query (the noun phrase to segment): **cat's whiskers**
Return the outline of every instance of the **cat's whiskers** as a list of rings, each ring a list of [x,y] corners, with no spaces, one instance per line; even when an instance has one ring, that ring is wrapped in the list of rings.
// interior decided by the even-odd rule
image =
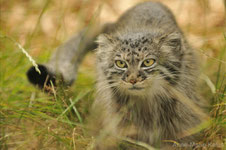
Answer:
[[[111,85],[107,84],[99,88],[97,92],[101,91],[99,92],[101,92],[107,89],[113,88],[113,87],[117,86],[117,84],[113,84]]]

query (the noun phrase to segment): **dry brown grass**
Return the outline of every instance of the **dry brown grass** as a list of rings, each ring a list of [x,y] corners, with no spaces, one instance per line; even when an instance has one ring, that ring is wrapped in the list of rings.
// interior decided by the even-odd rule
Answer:
[[[0,79],[1,83],[0,90],[0,149],[67,149],[80,150],[85,149],[91,145],[93,141],[92,137],[87,137],[82,124],[80,124],[73,110],[69,110],[61,119],[56,119],[63,111],[71,105],[67,101],[70,97],[73,101],[81,92],[90,91],[75,105],[82,118],[86,117],[93,99],[93,87],[95,79],[95,72],[94,68],[95,60],[93,54],[89,54],[84,61],[79,71],[78,82],[71,88],[66,90],[61,88],[57,89],[57,96],[53,96],[44,94],[28,83],[25,76],[25,72],[31,64],[11,41],[0,38],[0,49],[1,66]],[[23,0],[1,0],[0,5],[0,34],[9,36],[19,43],[39,62],[45,62],[53,50],[72,35],[88,25],[93,15],[101,5],[101,12],[96,19],[97,23],[101,24],[114,21],[127,9],[144,0],[117,0],[113,1],[109,0],[67,0],[61,1],[45,0],[41,1]],[[223,144],[225,136],[225,98],[226,40],[226,15],[223,0],[155,0],[160,1],[169,7],[175,15],[180,26],[190,42],[197,50],[201,57],[202,73],[208,76],[208,78],[213,84],[216,91],[215,95],[210,89],[205,79],[200,81],[200,92],[206,100],[213,105],[210,109],[211,115],[214,121],[209,125],[205,131],[206,138],[199,143],[218,143]],[[208,150],[213,147],[207,147]]]

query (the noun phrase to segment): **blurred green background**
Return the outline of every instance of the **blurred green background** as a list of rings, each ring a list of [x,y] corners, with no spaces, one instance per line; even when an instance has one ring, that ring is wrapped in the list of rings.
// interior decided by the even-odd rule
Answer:
[[[79,69],[78,78],[71,88],[58,87],[53,95],[45,93],[30,84],[26,78],[26,72],[32,64],[18,46],[15,45],[15,41],[25,48],[37,63],[42,63],[47,62],[54,49],[83,28],[90,24],[91,19],[95,16],[95,22],[101,25],[105,23],[115,21],[124,12],[129,8],[144,0],[68,0],[1,0],[0,3],[0,149],[32,149],[36,150],[43,149],[57,149],[61,150],[66,149],[80,150],[89,148],[93,142],[93,137],[86,136],[86,132],[84,128],[84,121],[88,114],[95,95],[95,58],[94,54],[88,54]],[[201,74],[199,82],[199,91],[205,100],[211,103],[209,111],[214,121],[209,124],[205,130],[205,134],[206,138],[199,142],[224,143],[225,133],[226,112],[225,107],[226,103],[225,99],[226,79],[226,23],[225,0],[155,0],[163,3],[169,7],[175,15],[179,25],[182,29],[191,44],[197,51],[200,56]],[[10,40],[9,38],[16,40],[14,41]]]

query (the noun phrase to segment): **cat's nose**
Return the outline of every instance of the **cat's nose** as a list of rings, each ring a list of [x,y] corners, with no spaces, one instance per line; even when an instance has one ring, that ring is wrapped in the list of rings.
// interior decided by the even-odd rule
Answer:
[[[137,82],[137,80],[135,79],[131,79],[128,81],[132,84],[138,83]]]

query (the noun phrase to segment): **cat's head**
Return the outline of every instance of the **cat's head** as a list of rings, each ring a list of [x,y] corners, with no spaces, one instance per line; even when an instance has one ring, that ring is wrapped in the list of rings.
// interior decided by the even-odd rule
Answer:
[[[129,34],[117,36],[108,35],[104,34],[99,36],[98,41],[99,46],[97,50],[98,65],[106,79],[109,86],[107,87],[123,92],[137,95],[144,94],[144,92],[151,92],[151,90],[157,89],[165,84],[169,84],[176,85],[179,78],[180,70],[182,64],[181,60],[183,56],[181,36],[179,33],[164,34],[138,33],[132,33],[134,34]]]

